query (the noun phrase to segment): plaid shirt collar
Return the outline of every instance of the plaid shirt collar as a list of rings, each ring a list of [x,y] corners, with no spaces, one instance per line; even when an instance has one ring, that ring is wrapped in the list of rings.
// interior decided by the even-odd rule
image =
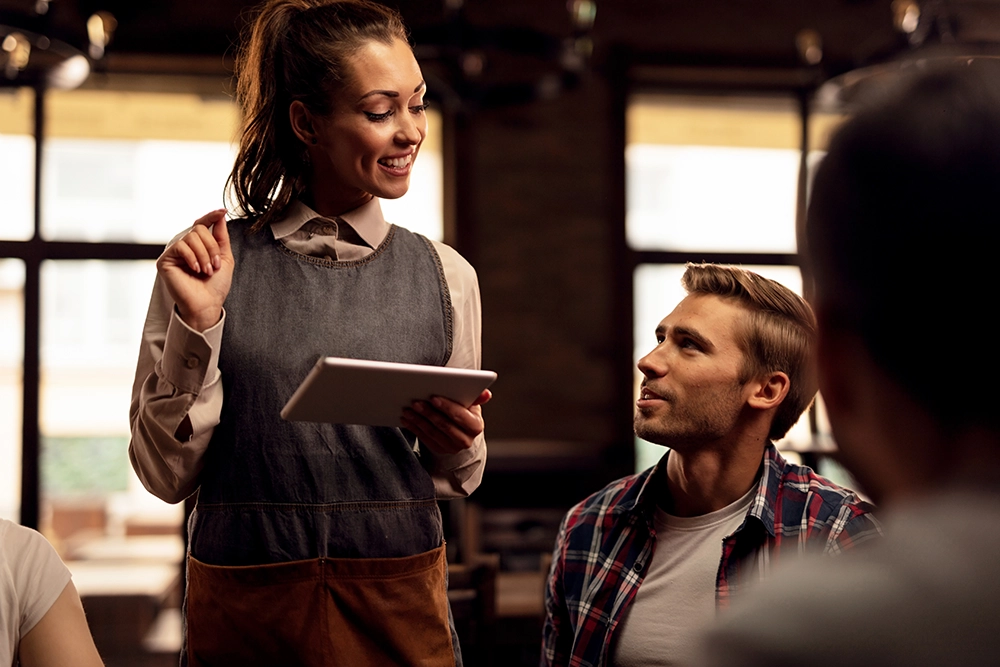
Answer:
[[[768,442],[765,448],[761,467],[758,474],[757,489],[746,518],[754,518],[759,521],[770,537],[775,537],[775,509],[778,499],[781,478],[786,462],[772,442]],[[635,512],[642,518],[651,524],[657,497],[665,496],[666,473],[665,468],[669,453],[669,449],[652,469],[643,473],[645,479],[640,478],[615,507],[609,511],[613,514],[624,514]],[[740,532],[747,525],[745,520],[736,532]]]

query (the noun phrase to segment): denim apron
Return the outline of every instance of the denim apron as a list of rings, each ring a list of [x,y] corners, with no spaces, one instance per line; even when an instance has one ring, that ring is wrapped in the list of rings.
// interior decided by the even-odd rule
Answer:
[[[189,665],[343,665],[351,667],[405,665],[453,667],[462,663],[448,604],[442,522],[431,479],[417,457],[413,435],[398,428],[283,421],[279,411],[320,355],[443,365],[452,353],[452,307],[440,260],[429,240],[393,225],[383,243],[368,258],[339,263],[294,253],[275,240],[269,229],[252,236],[238,231],[231,234],[236,267],[226,306],[226,320],[219,362],[224,388],[223,413],[207,450],[197,504],[189,523],[188,587],[186,593],[186,655]]]

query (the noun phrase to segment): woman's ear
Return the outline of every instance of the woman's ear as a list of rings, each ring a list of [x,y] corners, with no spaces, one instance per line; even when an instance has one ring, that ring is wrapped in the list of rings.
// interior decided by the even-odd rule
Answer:
[[[289,119],[292,130],[298,139],[307,145],[314,145],[318,143],[318,139],[315,131],[311,113],[301,101],[296,100],[291,103],[289,110]]]
[[[775,371],[755,383],[753,392],[748,400],[748,404],[757,409],[766,410],[778,407],[787,395],[790,387],[790,381],[788,375],[781,371]]]

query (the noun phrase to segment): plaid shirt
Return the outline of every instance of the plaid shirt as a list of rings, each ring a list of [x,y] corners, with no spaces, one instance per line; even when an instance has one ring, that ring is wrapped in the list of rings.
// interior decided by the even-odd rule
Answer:
[[[544,626],[541,664],[545,666],[597,667],[606,665],[615,632],[637,592],[652,558],[656,539],[653,521],[656,498],[664,481],[665,455],[657,465],[637,475],[621,478],[572,508],[561,523],[545,594],[546,617]],[[724,540],[716,584],[717,609],[728,606],[729,599],[743,585],[766,577],[771,565],[784,558],[801,556],[807,549],[834,555],[882,534],[880,523],[871,515],[872,506],[804,466],[789,465],[771,443],[766,447],[756,495],[741,526]]]

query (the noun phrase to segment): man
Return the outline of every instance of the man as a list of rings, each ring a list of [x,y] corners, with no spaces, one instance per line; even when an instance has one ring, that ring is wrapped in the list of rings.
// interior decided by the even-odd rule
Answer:
[[[786,287],[747,271],[714,265],[689,265],[682,280],[688,295],[656,329],[658,345],[637,364],[644,377],[634,422],[638,436],[670,448],[657,465],[645,472],[616,481],[568,511],[560,529],[547,588],[542,665],[684,665],[694,647],[695,630],[713,621],[717,607],[725,607],[742,586],[765,577],[774,563],[813,548],[832,555],[879,535],[879,525],[869,514],[871,506],[804,467],[786,464],[771,442],[785,435],[812,401],[816,390],[811,358],[814,318],[808,305]]]
[[[996,572],[1000,545],[1000,354],[995,317],[1000,175],[1000,67],[978,59],[955,67],[933,68],[843,124],[816,174],[803,242],[807,277],[813,280],[819,325],[818,360],[821,386],[838,446],[849,469],[884,509],[886,539],[822,568],[804,561],[744,601],[706,641],[707,664],[722,666],[762,665],[995,665],[1000,653],[1000,575]]]

